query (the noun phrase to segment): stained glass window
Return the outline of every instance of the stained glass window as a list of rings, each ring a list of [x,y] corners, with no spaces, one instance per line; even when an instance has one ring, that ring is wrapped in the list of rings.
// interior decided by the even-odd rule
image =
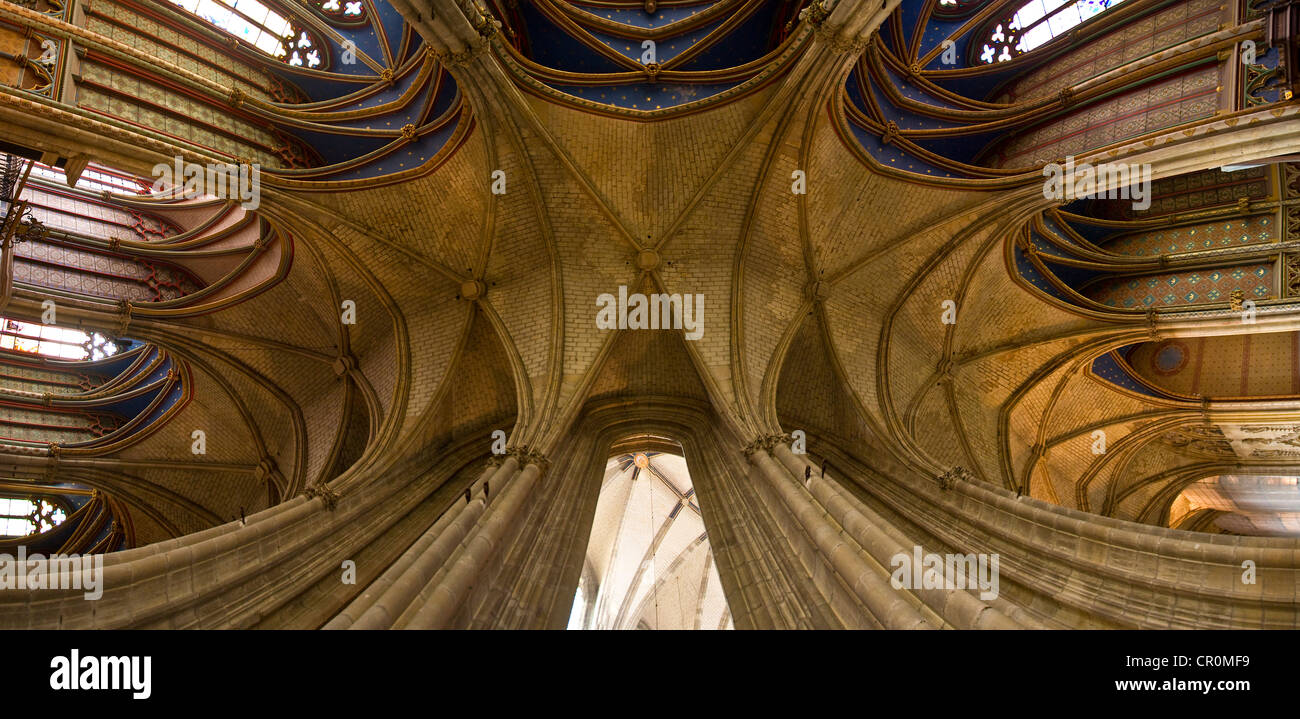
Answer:
[[[170,0],[176,5],[203,19],[229,34],[290,65],[323,70],[324,62],[319,45],[311,35],[290,18],[257,0]]]
[[[82,172],[75,186],[79,189],[94,191],[108,191],[116,194],[137,195],[149,194],[151,187],[149,183],[139,178],[91,164]],[[63,170],[36,162],[32,169],[32,175],[56,182],[61,185],[67,184]]]
[[[362,18],[364,14],[364,8],[362,0],[314,0],[314,4],[321,12],[330,17],[354,20]]]
[[[0,537],[23,537],[47,531],[62,523],[67,518],[64,508],[45,499],[33,497],[0,497]]]
[[[116,354],[120,348],[112,339],[98,333],[21,321],[0,317],[0,349],[33,354],[60,359],[79,361],[102,359]]]
[[[1081,23],[1119,4],[1125,0],[1031,0],[1022,5],[1018,10],[998,23],[990,30],[988,38],[981,48],[979,59],[984,64],[1006,61],[1033,50],[1066,33]]]
[[[970,13],[977,8],[987,2],[987,0],[939,0],[938,5],[934,12],[936,17],[947,18],[954,18],[961,17]]]

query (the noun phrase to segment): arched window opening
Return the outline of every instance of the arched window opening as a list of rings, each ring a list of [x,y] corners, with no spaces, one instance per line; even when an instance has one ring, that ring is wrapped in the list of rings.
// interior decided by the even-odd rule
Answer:
[[[181,7],[234,37],[251,45],[269,56],[283,61],[291,66],[324,69],[324,59],[320,45],[309,33],[290,18],[256,0],[170,0],[176,5]]]
[[[1005,17],[991,28],[980,52],[979,59],[983,64],[1004,62],[1031,51],[1068,32],[1080,24],[1119,4],[1125,0],[1030,0],[1013,13]]]
[[[0,349],[74,361],[97,360],[109,357],[118,353],[120,346],[115,340],[97,332],[91,332],[0,317]]]
[[[79,189],[95,192],[107,191],[115,194],[138,195],[148,195],[151,191],[151,184],[141,178],[92,164],[82,172],[74,186]],[[38,163],[33,163],[31,176],[44,179],[66,186],[66,175],[62,169]]]
[[[731,629],[733,625],[685,459],[672,441],[654,437],[640,446],[626,442],[618,444],[606,466],[587,550],[585,568],[576,593],[569,623],[569,629]]]
[[[68,513],[61,504],[48,497],[32,497],[0,496],[0,537],[24,537],[49,531],[66,520]]]
[[[590,585],[590,574],[585,570],[580,579],[567,626],[568,629],[583,629],[587,621],[591,605],[593,589]]]
[[[1192,483],[1181,491],[1170,507],[1169,526],[1183,530],[1251,536],[1298,537],[1300,531],[1300,478],[1289,475],[1230,474],[1207,477]]]

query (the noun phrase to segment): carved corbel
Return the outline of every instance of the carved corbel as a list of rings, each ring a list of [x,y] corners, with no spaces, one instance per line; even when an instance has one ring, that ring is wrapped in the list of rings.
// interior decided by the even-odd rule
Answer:
[[[1229,296],[1229,307],[1232,312],[1240,312],[1244,311],[1244,302],[1245,294],[1242,289],[1233,289]]]
[[[115,336],[120,337],[125,336],[129,329],[132,318],[132,305],[130,301],[121,299],[118,303],[118,315],[115,327]]]

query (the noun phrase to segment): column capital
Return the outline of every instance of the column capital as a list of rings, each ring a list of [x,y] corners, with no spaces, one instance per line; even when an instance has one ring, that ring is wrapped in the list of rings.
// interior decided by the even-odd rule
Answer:
[[[341,496],[339,492],[331,489],[324,483],[315,483],[308,486],[303,490],[302,494],[310,499],[315,498],[320,498],[326,509],[332,512],[336,509],[339,500]]]
[[[936,477],[941,489],[947,490],[953,487],[959,481],[974,482],[975,478],[972,473],[963,466],[957,465],[946,472]]]

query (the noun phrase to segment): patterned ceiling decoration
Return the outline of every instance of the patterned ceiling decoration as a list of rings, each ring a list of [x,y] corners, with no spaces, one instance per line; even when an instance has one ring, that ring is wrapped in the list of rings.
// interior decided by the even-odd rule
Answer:
[[[293,49],[282,59],[256,45],[264,30],[247,31],[248,19],[242,16],[234,32],[207,18],[235,17],[226,0],[178,0],[157,5],[125,0],[93,5],[87,12],[87,28],[122,45],[87,46],[76,82],[66,92],[75,93],[78,106],[118,121],[173,136],[182,128],[198,152],[235,162],[260,164],[266,184],[322,191],[357,185],[360,180],[382,177],[398,180],[426,172],[456,148],[468,130],[468,110],[453,79],[391,5],[364,0],[302,4],[269,0],[255,4],[293,22],[319,61],[292,65]],[[201,41],[209,52],[190,54],[175,50],[181,37]],[[154,56],[174,64],[172,75],[159,74]],[[285,36],[269,43],[291,42]]]
[[[1042,180],[1036,171],[1040,166],[1194,120],[1213,118],[1220,109],[1238,110],[1258,104],[1243,97],[1226,107],[1218,96],[1217,50],[1227,41],[1219,37],[1219,0],[1192,0],[1176,3],[1125,3],[1088,0],[1057,4],[1044,22],[1041,3],[1007,0],[951,5],[928,0],[900,5],[865,50],[848,78],[842,102],[843,131],[863,153],[862,160],[888,173],[913,179],[945,178],[938,184],[982,180],[981,186],[997,186]],[[1146,62],[1106,75],[1163,47],[1181,42],[1195,45],[1177,68]],[[1034,39],[1013,41],[1017,16],[1026,22]]]
[[[43,457],[49,473],[61,458],[107,456],[134,445],[175,416],[189,399],[188,369],[159,347],[97,332],[0,317],[0,449],[12,457]],[[122,295],[163,302],[168,287],[176,297],[198,287],[196,280],[177,265],[119,251],[118,239],[105,251],[107,231],[135,233],[134,245],[162,245],[187,233],[175,222],[149,213],[134,212],[110,201],[113,191],[145,192],[145,182],[104,168],[86,169],[81,187],[68,190],[59,170],[4,154],[0,176],[5,277],[1,302],[7,306],[15,297],[65,301],[63,289],[104,302]],[[0,480],[0,500],[7,514],[0,536],[0,548],[24,545],[29,551],[104,552],[131,545],[133,535],[128,514],[116,499],[79,483],[16,475]],[[25,520],[15,514],[25,507],[30,510]],[[36,535],[11,530],[25,526]],[[163,285],[163,277],[179,280]]]
[[[5,166],[12,173],[30,164],[30,173],[20,187],[14,210],[35,222],[31,229],[17,235],[12,250],[13,286],[38,291],[41,297],[86,307],[114,305],[128,316],[187,316],[217,309],[248,298],[268,289],[287,273],[292,256],[292,240],[259,213],[242,209],[236,201],[211,198],[173,199],[169,193],[153,196],[145,179],[92,164],[70,189],[62,170],[5,156]]]
[[[1164,179],[1152,184],[1151,208],[1134,211],[1132,201],[1097,199],[1072,203],[1066,208],[1049,210],[1022,228],[1011,253],[1021,278],[1044,294],[1091,313],[1131,315],[1218,305],[1234,305],[1250,300],[1258,304],[1290,296],[1278,272],[1290,247],[1282,241],[1280,208],[1300,201],[1300,195],[1279,201],[1277,191],[1286,165],[1271,165],[1229,172],[1218,169]]]
[[[84,361],[69,361],[36,355],[32,350],[0,348],[0,444],[9,452],[26,452],[61,456],[106,454],[135,442],[175,413],[188,395],[184,375],[170,354],[152,345],[116,339],[118,346],[128,348],[109,357]],[[9,336],[28,337],[39,325],[0,318],[0,340]],[[25,388],[32,386],[45,387],[40,391]]]
[[[1280,399],[1300,396],[1300,334],[1292,331],[1165,340],[1139,343],[1122,349],[1117,352],[1136,379],[1158,394],[1169,398],[1198,401],[1205,397],[1220,401],[1273,398]]]
[[[503,62],[514,71],[529,90],[582,107],[624,117],[647,118],[696,109],[750,91],[769,78],[797,53],[808,33],[793,37],[793,27],[801,3],[784,0],[670,0],[663,2],[617,0],[512,2],[508,0],[489,0],[490,11],[503,21],[504,42],[495,45]]]
[[[1149,325],[1157,314],[1256,309],[1293,301],[1300,291],[1282,270],[1298,264],[1293,258],[1300,246],[1289,230],[1291,209],[1300,210],[1300,172],[1288,162],[1230,171],[1215,169],[1166,178],[1151,184],[1151,207],[1138,211],[1129,200],[1090,199],[1043,212],[1020,228],[1005,251],[1018,279],[1049,302],[1085,316],[1102,318],[1143,317]],[[1247,382],[1250,366],[1236,364],[1246,350],[1224,338],[1199,338],[1195,340],[1138,343],[1102,353],[1091,364],[1091,375],[1125,390],[1164,400],[1288,395],[1293,392],[1289,359],[1277,383],[1264,377],[1271,376],[1259,357],[1290,357],[1292,352],[1256,354],[1254,379]],[[1202,365],[1202,357],[1229,358],[1233,364],[1218,371]],[[1219,350],[1204,346],[1207,340]]]
[[[131,545],[133,533],[129,513],[119,501],[96,489],[72,482],[38,484],[31,477],[13,476],[0,479],[0,517],[15,517],[27,512],[30,520],[14,524],[27,524],[41,530],[31,535],[21,535],[17,532],[6,532],[0,525],[0,552],[12,554],[21,546],[29,554],[88,554],[114,551]]]
[[[33,31],[28,27],[0,19],[0,84],[19,89],[44,97],[54,99],[60,96],[62,81],[69,61],[67,56],[66,45],[56,37]],[[69,20],[69,6],[62,0],[33,0],[24,4],[44,17],[62,21]]]

